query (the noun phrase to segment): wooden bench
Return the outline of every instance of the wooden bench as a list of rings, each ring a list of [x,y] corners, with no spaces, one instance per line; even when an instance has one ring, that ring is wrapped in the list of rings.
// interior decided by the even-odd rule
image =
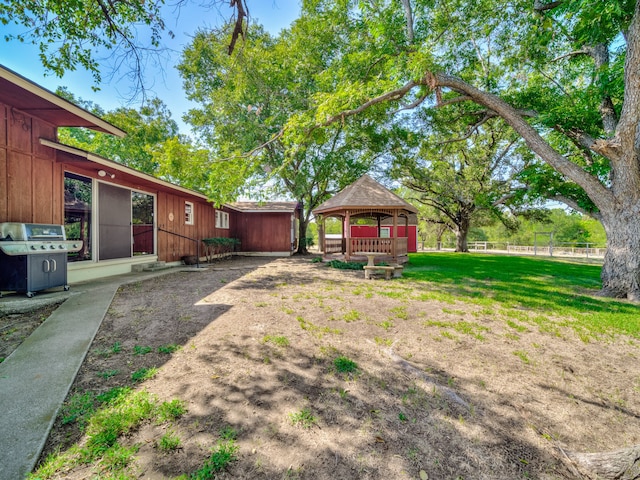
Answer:
[[[386,281],[392,278],[392,276],[395,278],[400,278],[402,275],[403,266],[401,265],[380,266],[372,265],[364,265],[363,268],[365,272],[365,279],[371,279],[371,273],[384,272]]]

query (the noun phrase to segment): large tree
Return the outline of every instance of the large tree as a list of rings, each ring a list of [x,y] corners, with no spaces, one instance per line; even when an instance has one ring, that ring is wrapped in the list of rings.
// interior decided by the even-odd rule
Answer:
[[[306,253],[306,231],[312,210],[334,193],[356,179],[369,169],[373,156],[372,150],[382,143],[376,123],[359,122],[358,128],[347,129],[338,124],[324,130],[317,130],[301,137],[273,138],[289,118],[310,108],[310,102],[316,92],[315,73],[325,68],[332,35],[315,32],[312,24],[301,22],[292,27],[295,34],[286,30],[274,38],[257,25],[250,29],[251,40],[230,57],[224,48],[228,29],[199,31],[185,51],[179,68],[184,79],[187,95],[201,106],[190,111],[187,118],[229,170],[242,173],[235,177],[237,190],[253,196],[257,194],[265,198],[283,194],[298,201],[302,209],[299,233],[299,253]],[[262,144],[265,147],[247,155],[251,149]]]
[[[412,129],[420,128],[429,133],[418,136],[420,145],[404,154],[395,154],[391,174],[415,193],[413,197],[420,203],[432,208],[422,211],[432,213],[422,218],[433,224],[442,224],[456,236],[456,252],[468,252],[467,238],[473,223],[494,219],[500,220],[507,225],[512,226],[511,215],[505,215],[506,208],[519,209],[522,196],[516,194],[525,187],[518,178],[531,156],[520,140],[500,119],[494,118],[468,131],[461,130],[465,116],[462,110],[457,116],[458,121],[453,121],[451,117],[442,118],[441,112],[427,112],[418,124],[412,124]],[[413,131],[411,137],[417,137]]]
[[[304,3],[303,15],[323,20],[325,29],[341,29],[344,40],[340,54],[333,57],[332,67],[321,74],[325,94],[315,96],[315,108],[305,119],[293,118],[283,134],[322,127],[373,111],[391,113],[399,109],[409,110],[421,104],[444,110],[456,103],[467,102],[476,105],[477,123],[499,115],[554,172],[566,188],[556,189],[555,196],[579,208],[569,193],[583,191],[591,205],[589,213],[600,219],[607,233],[608,247],[602,271],[602,294],[640,300],[640,140],[640,8],[635,1],[615,0],[604,2],[577,1],[481,0],[474,2],[459,0],[416,0],[412,2],[338,2],[315,0]]]

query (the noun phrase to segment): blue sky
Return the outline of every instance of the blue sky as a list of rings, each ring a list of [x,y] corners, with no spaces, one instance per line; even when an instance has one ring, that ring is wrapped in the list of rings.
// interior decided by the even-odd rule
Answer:
[[[174,7],[165,6],[165,21],[167,28],[175,34],[175,38],[171,39],[165,36],[164,45],[172,50],[162,69],[149,64],[145,69],[147,78],[146,85],[151,96],[157,96],[166,103],[180,127],[181,133],[190,133],[187,126],[181,120],[182,115],[190,108],[195,106],[187,101],[183,92],[181,79],[174,67],[179,61],[182,49],[189,43],[191,35],[199,28],[207,28],[219,24],[222,15],[229,15],[228,1],[215,8],[200,6],[205,0],[192,0],[176,15]],[[83,71],[67,72],[63,78],[59,78],[52,74],[45,75],[45,71],[39,61],[38,46],[14,42],[4,43],[0,57],[0,63],[36,83],[54,92],[58,86],[65,86],[78,97],[92,101],[106,110],[112,110],[124,105],[135,107],[140,106],[140,99],[131,101],[131,85],[124,72],[111,80],[107,74],[103,74],[103,81],[98,92],[92,90],[93,80],[91,74]],[[271,34],[276,34],[291,24],[298,16],[300,11],[299,0],[247,0],[251,22],[260,22]],[[7,33],[20,33],[23,29],[0,25],[0,37]]]

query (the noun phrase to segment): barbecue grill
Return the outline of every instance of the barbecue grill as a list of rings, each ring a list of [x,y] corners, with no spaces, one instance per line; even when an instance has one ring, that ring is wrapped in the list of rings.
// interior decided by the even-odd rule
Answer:
[[[37,224],[8,222],[0,224],[0,291],[10,291],[23,292],[30,298],[38,291],[60,286],[68,291],[67,278],[67,253],[77,251],[82,248],[82,241],[74,240],[67,240],[63,225]]]

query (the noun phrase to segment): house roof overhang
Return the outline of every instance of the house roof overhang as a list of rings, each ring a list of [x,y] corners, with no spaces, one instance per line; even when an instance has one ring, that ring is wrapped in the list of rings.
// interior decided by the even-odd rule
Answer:
[[[120,173],[140,185],[162,190],[178,193],[209,202],[208,197],[201,193],[179,186],[126,166],[87,151],[42,138],[38,139],[43,146],[52,148],[64,154],[64,159],[72,162],[76,161],[81,163],[90,162],[95,164],[96,171],[103,169],[112,173]]]
[[[18,74],[0,64],[0,102],[28,115],[39,118],[57,127],[84,127],[122,137],[126,136],[126,132],[103,120],[95,115]]]
[[[299,207],[298,202],[255,202],[248,201],[244,202],[236,202],[226,203],[225,206],[233,210],[244,213],[294,213]]]

